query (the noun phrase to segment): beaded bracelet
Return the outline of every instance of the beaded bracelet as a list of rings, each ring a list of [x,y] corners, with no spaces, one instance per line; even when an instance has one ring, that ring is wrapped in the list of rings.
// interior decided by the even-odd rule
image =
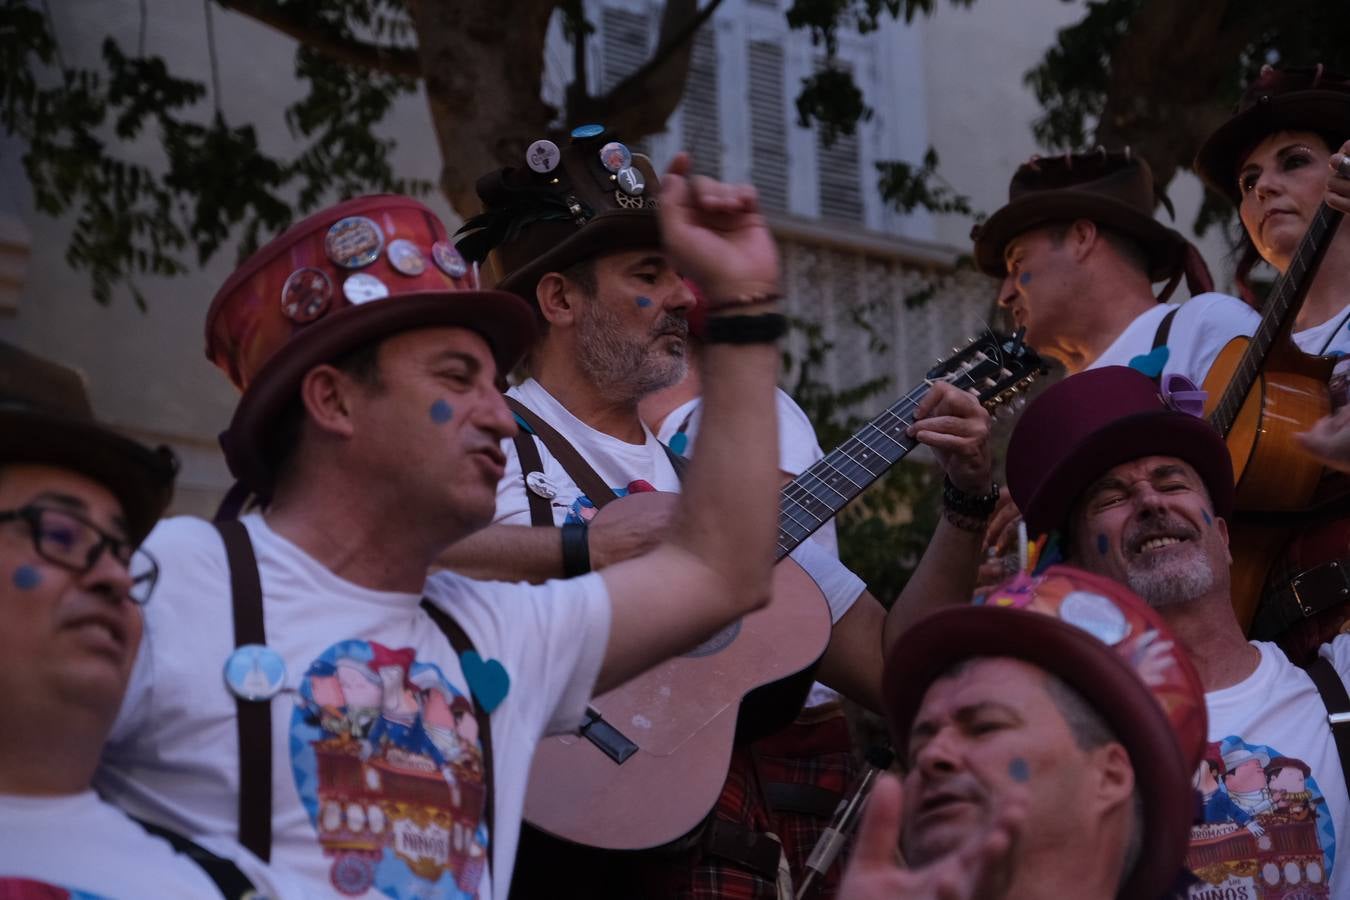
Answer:
[[[943,495],[944,510],[973,519],[987,520],[994,512],[998,502],[1000,491],[998,484],[994,482],[989,492],[981,495],[970,494],[956,487],[948,478],[944,476]]]

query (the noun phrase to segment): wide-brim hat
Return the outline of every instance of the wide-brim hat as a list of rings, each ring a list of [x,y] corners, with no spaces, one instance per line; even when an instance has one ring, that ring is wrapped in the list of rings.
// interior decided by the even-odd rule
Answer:
[[[1170,402],[1158,384],[1138,371],[1123,366],[1108,366],[1075,374],[1048,388],[1025,409],[1011,436],[1005,461],[1008,489],[1033,536],[1063,529],[1085,489],[1113,467],[1146,456],[1173,456],[1191,464],[1206,486],[1216,515],[1228,518],[1233,507],[1234,483],[1231,456],[1221,436],[1204,418],[1179,410],[1179,404]]]
[[[561,271],[587,259],[620,252],[661,246],[658,217],[660,181],[648,157],[633,152],[600,125],[574,128],[570,142],[560,149],[548,139],[534,142],[525,154],[524,165],[506,167],[483,175],[476,185],[485,212],[464,222],[458,247],[464,257],[489,263],[498,287],[536,303],[536,284],[548,272]]]
[[[909,733],[929,686],[959,661],[980,657],[1013,658],[1041,668],[1070,685],[1101,715],[1130,756],[1143,809],[1143,850],[1119,897],[1152,900],[1164,895],[1182,868],[1195,813],[1191,778],[1206,749],[1207,724],[1203,687],[1197,671],[1158,614],[1124,586],[1103,577],[1065,566],[1054,566],[1034,578],[1022,574],[990,592],[976,605],[940,611],[918,622],[897,641],[888,654],[883,681],[886,714],[895,745],[903,758],[907,753]]]
[[[480,289],[478,267],[465,261],[450,242],[445,227],[430,209],[410,197],[376,194],[347,201],[306,218],[253,254],[224,284],[212,302],[206,321],[206,355],[244,393],[221,443],[231,471],[248,489],[265,496],[270,492],[274,475],[267,448],[278,418],[295,399],[304,374],[314,366],[332,362],[362,346],[400,332],[433,327],[462,327],[480,334],[489,345],[500,376],[510,371],[535,339],[536,327],[532,309],[513,293]]]
[[[171,500],[178,461],[166,446],[152,449],[113,431],[95,421],[83,378],[75,371],[0,341],[0,464],[29,463],[57,466],[80,473],[103,485],[120,501],[130,540],[138,544],[149,532]]]
[[[1336,152],[1343,141],[1350,138],[1350,78],[1317,67],[1279,70],[1266,66],[1244,94],[1234,115],[1208,137],[1195,158],[1194,169],[1208,187],[1239,205],[1242,199],[1238,183],[1238,173],[1249,152],[1267,136],[1283,131],[1308,131],[1339,136],[1331,151]]]
[[[972,230],[975,263],[986,274],[1003,279],[1007,273],[1003,254],[1009,242],[1019,235],[1037,227],[1085,218],[1131,237],[1141,245],[1149,260],[1149,277],[1153,282],[1169,279],[1183,268],[1188,241],[1180,234],[1155,219],[1152,212],[1157,201],[1152,173],[1147,163],[1130,152],[1096,152],[1055,157],[1035,157],[1018,168],[1009,185],[1009,202]]]

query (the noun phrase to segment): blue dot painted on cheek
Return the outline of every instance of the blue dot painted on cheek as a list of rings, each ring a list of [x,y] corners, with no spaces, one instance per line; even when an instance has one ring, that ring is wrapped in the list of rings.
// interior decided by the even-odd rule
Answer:
[[[1097,534],[1097,548],[1100,554],[1104,556],[1108,553],[1109,547],[1109,542],[1105,534]]]
[[[1210,513],[1206,510],[1202,510],[1202,516],[1204,520],[1206,525],[1212,525],[1213,521]]]
[[[1029,272],[1023,272],[1019,278],[1019,283],[1023,285],[1029,284],[1032,279],[1032,274]]]
[[[15,587],[21,590],[30,590],[36,588],[42,581],[40,570],[31,565],[22,565],[13,572],[12,582]]]
[[[1016,757],[1009,763],[1009,774],[1012,779],[1020,783],[1026,783],[1030,778],[1030,767],[1027,761],[1020,757]]]
[[[640,308],[644,308],[648,307],[652,304],[652,300],[645,296],[638,296],[636,299],[636,305]]]
[[[431,406],[429,412],[430,417],[433,422],[438,425],[447,423],[452,419],[454,412],[453,407],[443,399],[437,399]]]

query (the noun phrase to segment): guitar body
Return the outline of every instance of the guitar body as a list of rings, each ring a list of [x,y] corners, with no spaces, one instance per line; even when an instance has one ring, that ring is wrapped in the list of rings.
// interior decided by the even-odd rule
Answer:
[[[1230,524],[1232,601],[1240,626],[1247,631],[1259,605],[1268,574],[1289,539],[1291,530],[1259,513],[1298,512],[1312,505],[1323,473],[1323,466],[1299,448],[1292,435],[1306,430],[1331,411],[1327,384],[1334,360],[1303,354],[1287,339],[1270,352],[1270,366],[1258,375],[1226,438],[1234,469],[1237,513]],[[1209,415],[1239,368],[1250,341],[1237,337],[1220,352],[1204,381],[1208,395],[1205,413]]]
[[[830,637],[831,621],[828,604],[813,580],[790,558],[775,566],[772,602],[685,654],[667,661],[592,701],[592,708],[639,748],[619,764],[578,734],[547,738],[537,746],[526,795],[525,817],[530,824],[554,836],[593,847],[635,851],[670,843],[698,826],[718,801],[728,770],[742,699],[754,690],[808,669],[822,656]],[[779,726],[790,723],[804,698],[804,690],[791,709],[780,710]],[[630,499],[624,498],[605,507],[600,516]],[[655,495],[633,495],[635,501]]]

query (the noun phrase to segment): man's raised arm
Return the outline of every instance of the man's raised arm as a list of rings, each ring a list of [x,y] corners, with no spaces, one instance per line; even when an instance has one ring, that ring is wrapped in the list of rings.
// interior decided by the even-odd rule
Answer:
[[[705,357],[704,421],[698,454],[691,464],[668,539],[651,552],[602,570],[613,608],[609,645],[596,690],[603,691],[695,644],[726,624],[768,602],[777,536],[779,481],[774,391],[779,357],[773,326],[782,322],[773,309],[779,283],[778,258],[772,235],[758,211],[754,188],[688,177],[689,159],[681,154],[663,180],[661,223],[665,249],[676,266],[705,289],[710,313]]]

